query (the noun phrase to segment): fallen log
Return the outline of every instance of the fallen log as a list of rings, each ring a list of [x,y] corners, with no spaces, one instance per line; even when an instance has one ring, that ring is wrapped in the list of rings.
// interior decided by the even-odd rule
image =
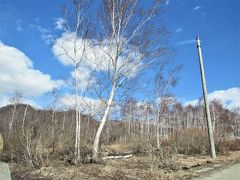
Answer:
[[[110,159],[116,159],[123,158],[125,158],[123,159],[128,158],[133,156],[133,154],[128,154],[130,155],[122,155],[110,156],[102,157],[103,160]]]

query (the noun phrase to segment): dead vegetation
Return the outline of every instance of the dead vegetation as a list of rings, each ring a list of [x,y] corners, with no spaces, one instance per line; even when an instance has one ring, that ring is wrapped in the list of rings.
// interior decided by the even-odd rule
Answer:
[[[129,127],[129,121],[109,121],[107,126],[104,130],[104,134],[100,141],[101,148],[100,157],[132,155],[128,158],[110,159],[101,160],[94,164],[90,163],[91,159],[93,139],[97,128],[98,122],[87,116],[82,116],[81,135],[81,164],[78,166],[74,166],[72,160],[74,149],[74,111],[55,111],[52,117],[53,111],[49,110],[37,110],[29,106],[26,115],[25,112],[27,105],[18,104],[16,107],[12,125],[11,133],[8,132],[8,120],[12,118],[13,106],[8,106],[0,109],[1,131],[4,142],[4,148],[1,152],[1,159],[10,163],[15,179],[37,179],[41,178],[46,179],[147,179],[173,179],[178,177],[183,179],[199,175],[193,170],[216,163],[223,164],[239,161],[240,140],[236,138],[231,139],[228,135],[229,128],[215,130],[216,147],[218,158],[213,162],[209,157],[209,145],[207,139],[207,135],[206,128],[178,128],[177,131],[162,131],[166,136],[160,136],[160,148],[158,148],[155,140],[156,136],[156,130],[151,123],[148,131],[148,123],[132,120]],[[23,117],[25,118],[23,125]]]
[[[152,159],[147,156],[139,155],[135,155],[128,159],[123,159],[107,160],[100,164],[85,164],[78,167],[71,165],[65,165],[63,161],[58,161],[54,162],[53,166],[46,167],[42,167],[39,169],[33,170],[25,169],[17,164],[12,164],[11,166],[14,176],[22,177],[24,179],[32,179],[36,178],[49,179],[91,179],[95,180],[104,179],[133,179],[131,180],[138,179],[186,179],[198,176],[202,174],[195,171],[205,167],[220,167],[229,164],[235,163],[240,161],[240,151],[234,151],[236,152],[231,152],[227,155],[218,155],[217,159],[215,160],[210,159],[207,155],[192,156],[180,154],[172,156],[171,160],[167,166],[160,166],[162,167],[153,166]]]

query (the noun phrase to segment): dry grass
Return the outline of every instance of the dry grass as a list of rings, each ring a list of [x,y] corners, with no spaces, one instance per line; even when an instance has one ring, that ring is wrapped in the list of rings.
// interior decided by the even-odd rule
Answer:
[[[190,129],[186,129],[179,131],[177,135],[172,140],[173,145],[175,146],[178,152],[178,153],[191,155],[196,154],[206,154],[209,150],[209,145],[208,141],[207,132],[206,130],[198,129],[192,129],[188,128]]]
[[[198,169],[207,166],[216,164],[220,164],[224,165],[240,161],[240,151],[234,151],[236,152],[231,152],[227,155],[219,155],[216,160],[211,160],[209,156],[200,156],[178,155],[172,157],[172,162],[179,167],[174,170],[168,167],[158,167],[154,164],[149,156],[134,156],[130,158],[126,159],[122,159],[108,160],[100,164],[85,164],[78,167],[70,165],[66,166],[64,162],[58,161],[54,162],[53,166],[47,167],[43,167],[37,170],[31,170],[24,169],[16,164],[12,164],[11,167],[14,172],[20,174],[26,178],[24,179],[29,179],[30,177],[50,179],[90,179],[94,180],[123,179],[155,179],[184,179],[199,176],[199,174],[195,172]]]
[[[216,148],[218,152],[223,153],[228,153],[230,151],[240,151],[240,139],[237,139],[233,140],[229,140],[227,141],[225,140],[217,142]]]

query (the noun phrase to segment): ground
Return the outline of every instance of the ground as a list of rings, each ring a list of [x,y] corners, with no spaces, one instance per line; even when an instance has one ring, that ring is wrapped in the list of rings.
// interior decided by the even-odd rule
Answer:
[[[176,155],[164,165],[158,166],[160,162],[155,159],[157,158],[147,155],[135,155],[129,158],[123,159],[106,160],[99,164],[83,164],[77,167],[72,165],[66,165],[66,163],[62,161],[57,161],[52,165],[48,167],[43,167],[39,169],[33,170],[25,169],[17,164],[10,164],[13,179],[20,179],[20,176],[26,179],[76,179],[74,180],[80,179],[103,180],[113,179],[117,180],[132,179],[132,180],[136,179],[157,179],[189,179],[200,176],[230,164],[239,163],[240,161],[240,151],[236,151],[234,152],[230,152],[226,154],[218,155],[217,159],[213,160],[207,155],[198,156]]]
[[[240,179],[239,177],[240,175],[240,163],[238,164],[233,165],[229,166],[226,166],[222,169],[207,175],[203,177],[201,177],[195,180],[235,180]]]
[[[0,180],[11,180],[11,178],[10,174],[9,165],[5,162],[0,161]]]

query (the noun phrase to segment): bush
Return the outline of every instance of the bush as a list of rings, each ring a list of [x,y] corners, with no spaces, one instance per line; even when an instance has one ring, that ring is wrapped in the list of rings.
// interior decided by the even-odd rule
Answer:
[[[228,144],[230,151],[240,151],[240,139],[234,139],[236,140],[231,140],[227,143],[230,143]]]
[[[183,154],[191,155],[196,154],[204,154],[208,152],[209,152],[209,145],[208,141],[207,132],[206,130],[198,129],[186,129],[179,131],[174,138],[174,139],[171,140],[176,149],[178,153]]]
[[[228,153],[230,151],[240,151],[240,139],[237,139],[233,140],[221,140],[216,143],[216,148],[217,152],[222,153]]]
[[[208,134],[207,130],[197,129],[192,129],[188,128],[190,129],[185,129],[178,132],[173,139],[170,140],[171,144],[175,147],[178,153],[183,154],[191,155],[200,154],[205,154],[210,152],[210,148],[208,138]],[[230,151],[236,151],[240,150],[240,139],[231,140],[226,138],[221,137],[221,131],[220,134],[215,134],[215,144],[216,152],[223,153],[227,153]]]

